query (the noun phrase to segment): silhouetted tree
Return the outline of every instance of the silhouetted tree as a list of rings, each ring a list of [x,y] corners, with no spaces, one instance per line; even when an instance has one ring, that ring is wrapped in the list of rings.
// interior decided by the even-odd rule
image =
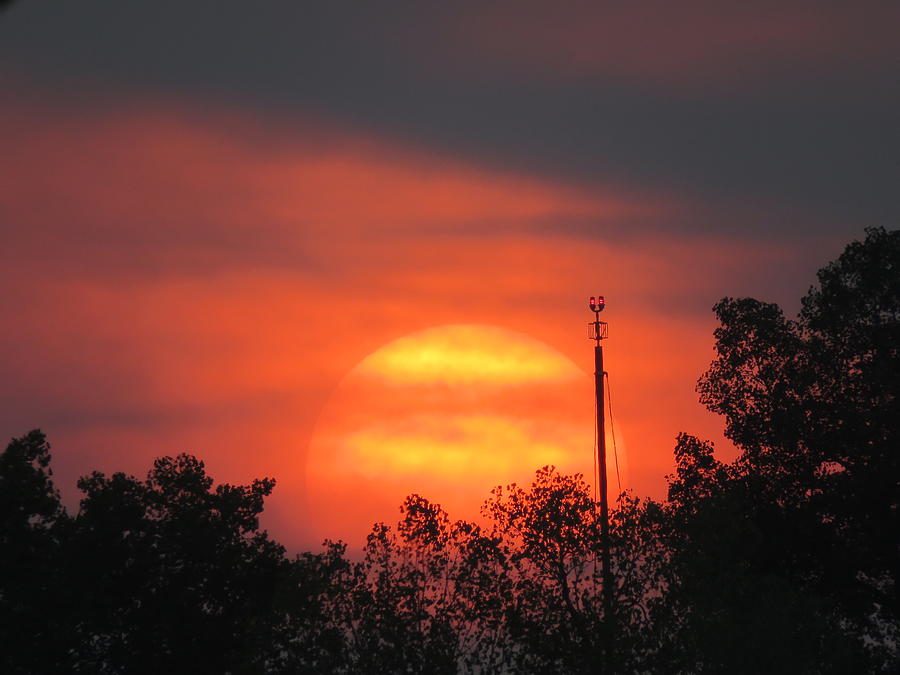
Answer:
[[[367,539],[363,560],[342,569],[337,584],[341,591],[326,598],[327,611],[346,640],[346,659],[343,669],[332,672],[365,673],[453,673],[462,672],[485,673],[502,672],[507,654],[504,618],[511,596],[506,561],[497,539],[487,536],[478,525],[463,521],[451,522],[441,507],[417,495],[410,495],[401,507],[401,520],[394,529],[384,524],[376,524]]]
[[[0,457],[0,664],[5,664],[1,671],[9,673],[46,673],[65,672],[70,668],[66,653],[69,640],[69,625],[58,593],[60,586],[61,539],[67,528],[67,518],[52,480],[50,447],[43,433],[36,429],[20,439],[13,439]]]
[[[3,513],[0,612],[2,610],[5,672],[101,672],[155,673],[169,671],[211,672],[263,672],[272,653],[274,631],[281,621],[275,609],[274,591],[288,570],[282,549],[258,529],[258,516],[274,481],[256,481],[250,486],[213,485],[201,462],[187,455],[157,460],[145,482],[118,473],[109,478],[98,472],[78,482],[85,495],[77,517],[66,517],[49,477],[49,449],[42,434],[36,431],[12,442],[0,458],[0,509]]]
[[[728,466],[714,459],[711,445],[681,434],[676,451],[677,472],[671,479],[667,510],[666,544],[670,554],[669,583],[657,629],[665,641],[661,654],[674,672],[784,673],[869,672],[875,664],[861,644],[855,641],[829,590],[812,583],[809,575],[817,572],[819,562],[812,559],[807,541],[826,546],[821,518],[812,511],[794,509],[768,497],[764,479],[738,464]]]
[[[353,660],[351,636],[342,620],[348,605],[354,606],[352,563],[345,557],[346,545],[329,541],[321,554],[307,552],[297,555],[291,563],[275,594],[275,610],[281,621],[272,635],[271,656],[267,662],[267,671],[275,673],[348,673]]]
[[[94,672],[263,672],[273,641],[275,592],[287,566],[282,547],[258,529],[258,517],[275,482],[269,479],[258,480],[247,486],[213,485],[202,462],[189,455],[157,459],[145,482],[120,473],[108,477],[98,472],[78,481],[84,495],[67,555],[71,586],[90,590],[80,600],[79,624],[82,641],[78,648],[78,661]]]
[[[339,584],[344,590],[329,600],[330,612],[347,638],[348,672],[495,673],[522,672],[620,672],[651,663],[659,649],[651,628],[652,617],[664,590],[665,555],[660,538],[662,510],[655,504],[624,497],[613,512],[612,531],[618,612],[614,622],[602,614],[597,505],[591,498],[589,487],[579,476],[564,476],[548,466],[538,471],[532,486],[497,488],[484,506],[485,526],[463,521],[452,522],[440,507],[415,494],[406,499],[396,530],[379,523],[369,536],[363,561],[351,566]]]
[[[838,259],[819,272],[819,286],[809,290],[798,320],[787,320],[778,306],[749,299],[724,299],[714,307],[722,325],[715,331],[717,356],[697,387],[707,407],[725,416],[727,435],[742,452],[731,466],[715,461],[710,445],[682,435],[676,449],[677,471],[669,486],[670,544],[674,557],[672,603],[678,603],[676,639],[688,668],[735,672],[862,672],[896,664],[900,546],[900,445],[900,232],[872,229],[863,242],[853,242]]]
[[[454,579],[455,569],[449,519],[444,511],[415,494],[406,499],[402,509],[403,516],[395,532],[383,524],[376,525],[368,537],[364,561],[356,567],[353,591],[354,604],[340,613],[350,633],[356,672],[456,673],[460,654],[459,635],[454,621],[459,602]]]
[[[601,590],[599,509],[581,475],[563,476],[550,467],[543,467],[528,490],[515,485],[495,489],[483,510],[493,523],[491,534],[499,541],[510,581],[505,613],[506,630],[510,643],[503,663],[519,672],[632,672],[653,659],[658,648],[651,630],[652,617],[665,587],[665,553],[659,536],[662,512],[657,504],[623,495],[611,515],[612,568],[615,581],[615,616],[604,616]]]

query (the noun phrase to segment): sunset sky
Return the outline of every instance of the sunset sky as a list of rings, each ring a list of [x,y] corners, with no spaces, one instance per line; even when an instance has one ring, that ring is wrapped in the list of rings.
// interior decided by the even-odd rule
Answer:
[[[367,500],[386,485],[378,471],[424,466],[444,483],[421,482],[448,505],[555,460],[559,446],[592,461],[592,352],[586,333],[588,295],[606,295],[611,337],[604,345],[618,432],[627,449],[628,488],[661,498],[679,430],[714,439],[723,457],[732,457],[718,421],[698,404],[694,383],[712,358],[713,304],[723,296],[751,296],[780,303],[793,314],[819,268],[868,226],[898,227],[900,215],[900,5],[896,2],[308,2],[21,0],[0,11],[0,382],[0,434],[7,438],[40,426],[54,446],[55,477],[68,505],[77,505],[76,477],[95,469],[145,474],[154,457],[186,451],[200,456],[218,481],[245,482],[265,475],[279,479],[264,524],[292,550],[316,545],[329,527],[343,537],[356,532],[325,499],[353,486],[363,516],[392,519]],[[334,475],[335,438],[353,453],[354,473]],[[484,457],[459,455],[474,437]],[[434,459],[415,459],[420,444]]]

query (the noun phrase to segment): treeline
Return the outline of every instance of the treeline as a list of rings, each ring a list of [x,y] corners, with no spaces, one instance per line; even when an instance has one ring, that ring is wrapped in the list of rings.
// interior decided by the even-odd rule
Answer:
[[[679,435],[665,502],[621,497],[611,517],[615,610],[606,616],[601,599],[597,508],[582,478],[541,468],[531,486],[497,488],[485,503],[483,524],[453,521],[438,506],[415,494],[406,499],[397,526],[375,525],[360,561],[339,543],[327,542],[323,551],[291,557],[259,527],[258,518],[275,482],[266,478],[246,486],[214,485],[200,461],[188,455],[158,459],[146,479],[95,473],[78,481],[83,495],[77,514],[67,514],[51,479],[49,445],[38,430],[11,442],[0,461],[0,672],[9,673],[866,673],[898,672],[900,635],[900,232],[873,229],[820,272],[796,320],[787,319],[776,305],[726,298],[717,304],[716,358],[697,386],[703,404],[724,416],[728,436],[741,452],[732,464],[717,461],[711,445],[688,435]]]

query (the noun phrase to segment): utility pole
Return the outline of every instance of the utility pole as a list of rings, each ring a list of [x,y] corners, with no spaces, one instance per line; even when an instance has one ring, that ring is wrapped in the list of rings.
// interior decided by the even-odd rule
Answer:
[[[604,609],[604,618],[607,623],[611,622],[613,615],[613,584],[610,555],[609,518],[608,498],[604,404],[604,379],[602,340],[608,338],[608,324],[599,319],[600,312],[605,309],[605,300],[603,296],[590,296],[589,309],[595,313],[595,320],[588,323],[588,337],[595,341],[594,353],[595,359],[595,384],[597,427],[597,457],[599,473],[599,489],[601,528],[601,547],[602,597]]]

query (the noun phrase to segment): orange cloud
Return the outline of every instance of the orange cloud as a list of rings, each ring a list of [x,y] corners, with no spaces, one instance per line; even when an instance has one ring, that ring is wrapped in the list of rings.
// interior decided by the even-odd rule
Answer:
[[[572,363],[551,352],[534,349],[535,341],[523,336],[512,342],[508,332],[474,325],[456,325],[442,328],[439,332],[426,331],[396,339],[359,363],[358,370],[363,376],[374,376],[386,383],[434,383],[508,386],[522,383],[572,380],[582,374]]]
[[[606,186],[593,189],[509,173],[365,136],[320,122],[255,124],[232,113],[215,114],[145,102],[98,112],[73,108],[64,115],[39,99],[0,110],[0,128],[16,129],[0,156],[0,212],[4,226],[0,310],[13,319],[4,326],[0,431],[9,436],[43,425],[56,445],[57,478],[71,504],[75,476],[93,469],[144,472],[154,456],[190,450],[205,458],[214,476],[234,482],[272,474],[281,480],[266,518],[276,535],[292,546],[308,545],[312,530],[302,488],[309,441],[318,417],[344,375],[360,363],[388,385],[435,378],[456,387],[496,380],[528,385],[526,391],[511,387],[476,411],[444,401],[436,411],[414,386],[397,400],[418,416],[418,424],[395,436],[388,464],[399,468],[418,461],[412,449],[425,434],[446,450],[449,464],[473,463],[468,450],[434,431],[439,426],[462,441],[477,433],[497,444],[535,444],[520,454],[523,467],[576,428],[591,429],[592,382],[548,355],[523,363],[516,346],[487,361],[462,340],[426,348],[409,339],[393,344],[407,351],[366,358],[391,341],[433,325],[476,323],[508,328],[551,346],[589,373],[593,360],[584,332],[587,294],[606,294],[611,331],[607,349],[618,429],[628,440],[633,488],[659,495],[677,431],[718,434],[719,424],[697,406],[692,383],[709,361],[712,321],[705,308],[740,281],[764,274],[773,261],[790,262],[791,253],[748,243],[675,239],[648,231],[627,239],[605,239],[604,226],[621,218],[654,221],[675,216],[678,206],[638,187],[619,197]],[[392,444],[386,429],[362,424],[368,435],[347,437],[373,463],[377,449]],[[597,234],[585,238],[546,225],[587,218]],[[487,471],[496,460],[481,456],[476,463]],[[442,368],[448,358],[460,367],[454,375]],[[508,420],[524,417],[532,423],[509,426]]]
[[[61,120],[47,110],[7,108],[0,112],[0,123],[17,131],[5,143],[5,161],[0,164],[0,177],[6,186],[1,205],[8,221],[28,221],[34,242],[51,243],[54,237],[76,245],[138,245],[146,255],[156,248],[182,246],[191,257],[214,254],[225,247],[253,254],[260,239],[272,238],[300,254],[310,246],[329,246],[337,229],[344,236],[365,237],[368,232],[478,231],[500,225],[518,227],[553,218],[562,220],[589,217],[599,222],[653,215],[660,211],[646,195],[623,197],[603,189],[589,191],[510,172],[500,172],[363,136],[312,119],[268,130],[248,121],[198,118],[197,112],[172,106],[134,105],[96,116],[74,113],[73,119]],[[273,255],[265,247],[258,253]]]

